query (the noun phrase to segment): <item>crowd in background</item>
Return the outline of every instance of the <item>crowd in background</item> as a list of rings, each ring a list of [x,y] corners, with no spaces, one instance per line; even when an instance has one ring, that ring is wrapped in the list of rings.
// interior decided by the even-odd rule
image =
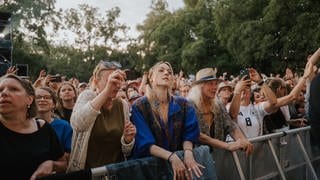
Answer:
[[[141,77],[134,80],[126,80],[126,74],[119,63],[112,61],[101,61],[94,70],[89,82],[79,82],[75,77],[68,80],[64,77],[49,75],[43,69],[36,81],[31,82],[15,75],[15,67],[9,68],[7,74],[0,78],[0,158],[2,162],[0,168],[14,179],[32,179],[54,173],[67,172],[97,167],[126,160],[150,156],[158,157],[168,161],[171,165],[174,176],[180,179],[196,177],[202,177],[203,171],[211,167],[204,167],[196,161],[192,149],[200,145],[209,145],[212,149],[218,148],[230,151],[243,150],[248,156],[254,151],[253,146],[248,139],[267,134],[311,125],[311,142],[314,147],[319,148],[319,112],[319,75],[316,63],[320,58],[320,48],[312,56],[308,57],[303,75],[299,76],[288,68],[282,76],[278,75],[274,77],[261,74],[254,68],[249,67],[241,71],[239,75],[229,75],[225,73],[217,78],[217,68],[206,67],[198,71],[194,78],[187,77],[182,71],[175,75],[171,66],[168,62],[160,61]],[[184,149],[184,158],[180,158],[175,152]],[[12,159],[20,159],[19,163],[12,161]],[[13,169],[20,172],[12,175]]]

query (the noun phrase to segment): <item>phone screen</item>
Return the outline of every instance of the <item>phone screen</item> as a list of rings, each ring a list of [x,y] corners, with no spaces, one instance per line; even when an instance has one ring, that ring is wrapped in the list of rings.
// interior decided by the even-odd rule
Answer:
[[[246,76],[245,79],[245,80],[250,79],[250,77],[248,69],[244,69],[240,70],[240,76],[239,74],[240,78],[241,80],[242,78],[242,77]]]

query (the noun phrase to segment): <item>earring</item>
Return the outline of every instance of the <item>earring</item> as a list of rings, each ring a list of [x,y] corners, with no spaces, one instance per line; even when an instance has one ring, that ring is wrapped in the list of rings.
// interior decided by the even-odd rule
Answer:
[[[28,103],[27,108],[28,109],[30,109],[30,105]]]

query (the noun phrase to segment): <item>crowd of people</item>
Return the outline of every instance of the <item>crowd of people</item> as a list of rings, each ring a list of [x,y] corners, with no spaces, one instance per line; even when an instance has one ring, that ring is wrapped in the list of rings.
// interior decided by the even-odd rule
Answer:
[[[34,179],[56,173],[71,172],[121,162],[126,160],[152,156],[167,160],[172,168],[173,176],[177,179],[189,179],[201,177],[205,168],[214,168],[204,166],[196,161],[192,150],[199,145],[208,145],[212,150],[218,148],[230,151],[242,150],[249,156],[254,151],[253,146],[248,139],[267,134],[311,125],[311,144],[316,149],[320,149],[320,136],[319,103],[320,77],[316,64],[320,57],[320,48],[314,54],[309,57],[302,76],[295,75],[289,68],[283,77],[269,77],[262,75],[253,68],[248,68],[241,72],[241,76],[227,78],[225,73],[220,77],[216,77],[217,69],[209,67],[201,69],[197,72],[195,78],[186,78],[182,72],[175,76],[170,63],[163,61],[158,62],[140,78],[128,81],[120,63],[113,61],[100,61],[95,68],[89,82],[80,82],[74,78],[68,81],[63,78],[58,81],[56,76],[48,75],[43,69],[35,82],[16,76],[14,67],[9,68],[7,74],[0,78],[0,167],[3,171],[2,176],[12,179]],[[181,150],[185,152],[183,158],[179,157],[176,152]],[[19,158],[19,162],[12,161]]]

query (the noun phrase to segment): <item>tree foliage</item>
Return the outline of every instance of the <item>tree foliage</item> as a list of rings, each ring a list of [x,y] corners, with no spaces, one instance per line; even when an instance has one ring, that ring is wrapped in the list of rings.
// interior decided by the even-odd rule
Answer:
[[[178,72],[181,69],[189,73],[194,73],[201,68],[206,67],[212,67],[218,65],[216,64],[223,65],[227,69],[227,65],[220,62],[230,61],[228,53],[220,46],[216,36],[212,13],[213,8],[208,1],[202,0],[184,1],[188,4],[186,7],[175,12],[171,13],[166,10],[165,2],[160,0],[155,2],[154,2],[159,8],[153,8],[143,25],[141,25],[142,35],[144,51],[147,57],[144,62],[150,66],[156,61],[161,60],[169,61]],[[159,20],[156,24],[154,20]]]
[[[303,65],[307,56],[319,46],[320,40],[320,16],[319,12],[320,2],[316,0],[223,0],[184,0],[185,7],[172,12],[168,10],[168,3],[164,0],[152,0],[151,9],[143,23],[136,27],[140,34],[137,39],[127,38],[127,26],[117,22],[121,11],[118,7],[114,7],[100,14],[99,8],[83,4],[74,9],[58,10],[54,8],[55,0],[22,1],[16,0],[7,0],[0,3],[0,11],[10,11],[13,15],[14,43],[13,62],[29,64],[30,74],[35,78],[42,67],[46,66],[51,74],[59,73],[80,78],[80,80],[88,80],[95,65],[101,60],[115,60],[121,62],[125,68],[141,73],[160,60],[169,61],[173,66],[176,72],[182,69],[188,74],[193,73],[204,67],[218,67],[220,72],[229,72],[235,74],[243,67],[254,67],[266,73],[273,72],[282,72],[286,66],[297,69]],[[61,32],[65,34],[65,40],[55,41],[55,36],[61,36]]]
[[[214,15],[218,37],[224,47],[226,47],[237,61],[239,65],[256,67],[265,72],[283,72],[286,67],[290,66],[294,68],[302,67],[308,54],[313,51],[319,46],[320,40],[320,32],[316,30],[320,27],[319,1],[311,0],[290,0],[286,1],[274,0],[261,0],[257,1],[251,0],[220,0],[215,4]]]

